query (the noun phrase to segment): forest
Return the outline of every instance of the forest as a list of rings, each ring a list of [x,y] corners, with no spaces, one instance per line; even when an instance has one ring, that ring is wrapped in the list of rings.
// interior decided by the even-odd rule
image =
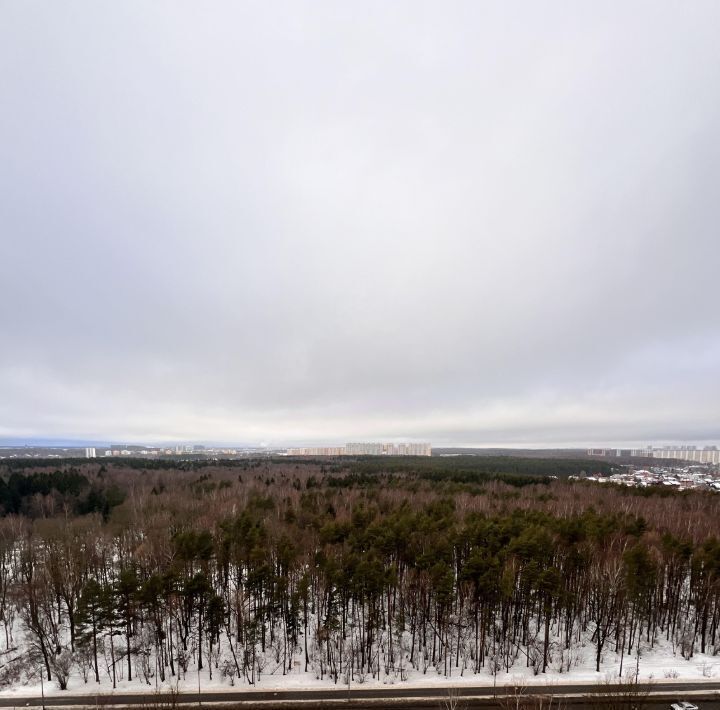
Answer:
[[[583,650],[599,672],[610,655],[633,667],[646,650],[667,642],[681,658],[720,653],[720,495],[697,491],[634,490],[567,478],[610,473],[610,464],[594,461],[461,457],[442,459],[267,459],[224,461],[2,461],[0,470],[0,686],[27,682],[35,671],[64,689],[71,677],[85,683],[150,685],[201,672],[229,684],[255,684],[266,674],[308,673],[337,684],[392,677],[402,682],[412,673],[443,675],[496,674],[524,666],[535,674],[571,672]]]

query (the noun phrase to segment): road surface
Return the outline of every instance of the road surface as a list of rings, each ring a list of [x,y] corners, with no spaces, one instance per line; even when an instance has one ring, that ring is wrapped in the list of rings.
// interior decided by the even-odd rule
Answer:
[[[239,707],[284,708],[288,710],[295,707],[308,709],[327,707],[382,708],[386,707],[424,710],[444,708],[448,699],[448,687],[389,686],[384,688],[342,688],[274,691],[256,690],[232,690],[197,693],[185,692],[176,695],[176,704],[211,706],[226,703]],[[669,710],[670,703],[690,697],[703,710],[720,710],[720,682],[697,682],[691,683],[669,682],[639,687],[651,691],[653,697],[642,707]],[[44,708],[71,706],[93,708],[104,706],[123,706],[170,707],[169,694],[159,697],[151,691],[144,695],[139,693],[122,693],[99,695],[54,694],[45,698]],[[597,696],[590,701],[586,696],[608,691],[608,687],[595,684],[527,685],[520,692],[523,696],[532,695],[570,696],[562,704],[564,710],[598,705]],[[462,699],[458,707],[465,709],[497,707],[492,686],[463,686],[452,689]],[[0,708],[43,707],[42,697],[0,697]],[[499,695],[514,694],[511,686],[499,686],[494,690]]]

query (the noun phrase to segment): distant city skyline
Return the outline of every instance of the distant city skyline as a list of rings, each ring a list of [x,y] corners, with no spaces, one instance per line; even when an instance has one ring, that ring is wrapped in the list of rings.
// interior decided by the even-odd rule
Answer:
[[[346,446],[346,442],[324,440],[320,441],[297,441],[255,442],[205,439],[123,440],[116,437],[108,440],[70,439],[50,439],[34,438],[22,439],[0,438],[0,448],[44,447],[49,448],[81,448],[92,447],[100,451],[121,447],[175,448],[180,447],[218,447],[244,449],[264,449],[318,448],[327,447],[334,448]],[[436,442],[402,441],[398,439],[386,443],[403,444],[427,444],[434,448],[479,449],[540,450],[563,449],[567,450],[628,451],[638,452],[649,449],[686,449],[691,450],[720,449],[720,439],[690,442],[668,439],[660,441],[610,442],[566,442],[558,444],[551,444],[544,442],[525,442],[510,444],[501,442],[482,444],[462,442]]]
[[[432,456],[432,445],[427,442],[351,442],[340,446],[291,447],[287,449],[288,455],[293,456],[406,456]]]
[[[558,447],[714,442],[720,440],[720,313],[718,305],[720,142],[720,2],[710,0],[615,3],[521,2],[369,2],[214,3],[78,2],[3,2],[0,11],[0,250],[0,440],[49,439],[95,442],[239,441],[257,445],[328,445],[350,441],[431,441],[433,446]]]

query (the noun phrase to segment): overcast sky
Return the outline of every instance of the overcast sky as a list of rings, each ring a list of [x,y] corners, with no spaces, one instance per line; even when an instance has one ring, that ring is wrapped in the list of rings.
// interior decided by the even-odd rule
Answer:
[[[433,444],[530,445],[720,441],[720,1],[569,2],[179,2],[1,0],[0,10],[0,439],[63,438],[142,441],[196,440],[278,444],[380,439],[430,440]]]

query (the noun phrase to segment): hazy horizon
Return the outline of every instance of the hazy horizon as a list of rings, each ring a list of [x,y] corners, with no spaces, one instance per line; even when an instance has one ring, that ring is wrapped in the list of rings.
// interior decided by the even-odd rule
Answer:
[[[22,439],[0,438],[0,449],[11,448],[83,448],[87,447],[104,448],[115,446],[173,447],[179,445],[199,445],[207,447],[249,449],[261,448],[276,449],[303,447],[343,446],[349,442],[361,440],[356,437],[347,440],[333,440],[253,442],[187,439],[143,440],[128,440],[113,438],[103,440],[81,439]],[[695,446],[699,449],[709,446],[718,447],[717,441],[682,442],[666,440],[661,442],[565,442],[551,445],[545,442],[506,443],[499,442],[483,444],[425,441],[435,449],[516,450],[520,451],[535,450],[586,450],[592,448],[623,449],[637,449],[646,447],[661,448],[665,446]],[[404,443],[399,439],[385,438],[379,437],[373,441],[396,443]]]
[[[719,442],[720,434],[720,317],[718,309],[720,142],[720,2],[541,3],[307,2],[41,2],[3,2],[0,12],[0,255],[0,440],[237,441],[312,445],[361,440],[427,440],[435,446],[536,447]]]

